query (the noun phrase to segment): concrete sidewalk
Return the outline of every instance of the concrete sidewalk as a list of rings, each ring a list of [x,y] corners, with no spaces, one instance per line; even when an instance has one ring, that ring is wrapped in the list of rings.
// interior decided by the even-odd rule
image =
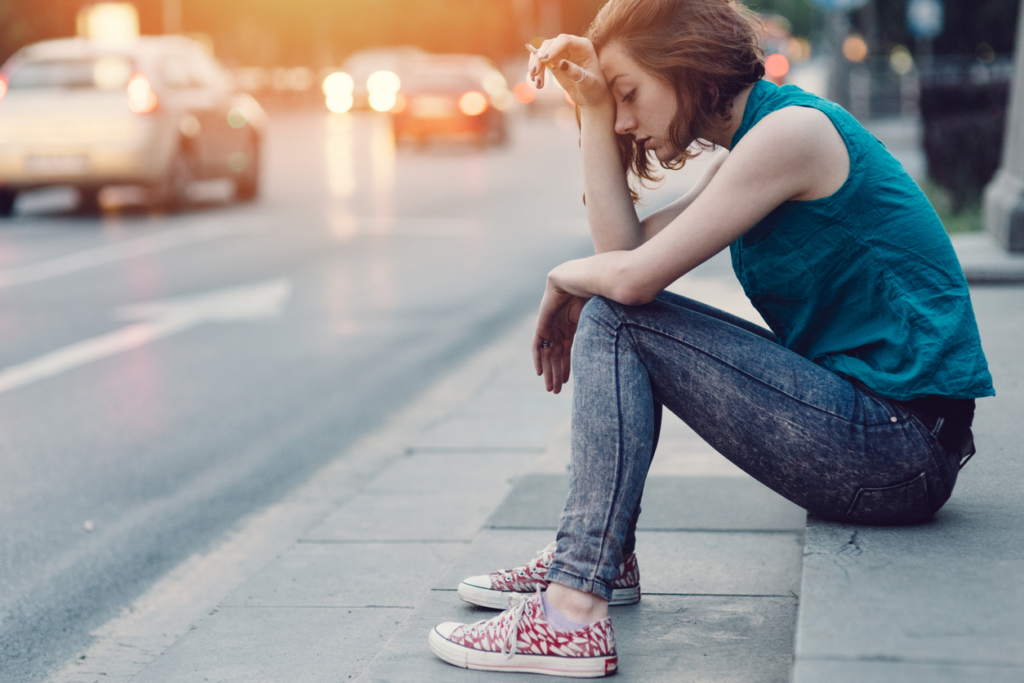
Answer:
[[[257,681],[427,681],[538,680],[536,676],[483,674],[450,667],[429,652],[426,633],[439,621],[474,621],[496,614],[461,603],[454,590],[463,577],[523,564],[552,539],[567,484],[570,395],[547,396],[533,373],[527,349],[533,320],[523,320],[513,333],[467,362],[466,366],[274,509],[240,525],[236,535],[138,601],[118,623],[97,632],[97,645],[55,677],[54,681],[162,683]],[[977,433],[979,454],[964,471],[953,499],[931,524],[906,528],[849,527],[815,520],[740,472],[676,420],[668,419],[646,489],[637,548],[644,596],[639,605],[612,609],[621,658],[618,679],[641,681],[1007,681],[1024,679],[1024,556],[1020,445],[1024,440],[1024,369],[1019,359],[1024,330],[1024,287],[981,287],[971,291],[1000,397],[979,402]],[[682,280],[675,289],[738,314],[755,317],[724,260],[716,259]]]

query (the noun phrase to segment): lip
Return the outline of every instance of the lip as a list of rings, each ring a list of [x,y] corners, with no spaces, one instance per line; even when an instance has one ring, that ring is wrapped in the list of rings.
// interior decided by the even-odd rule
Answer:
[[[636,139],[636,144],[643,147],[645,151],[649,151],[648,143],[652,140],[649,136],[644,138]]]

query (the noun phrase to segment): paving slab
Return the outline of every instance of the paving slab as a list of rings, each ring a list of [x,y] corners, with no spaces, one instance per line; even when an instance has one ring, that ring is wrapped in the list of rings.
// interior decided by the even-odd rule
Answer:
[[[470,416],[458,414],[442,421],[427,431],[412,445],[411,450],[416,452],[457,451],[481,451],[543,453],[554,419],[539,419],[532,415],[496,416]]]
[[[794,666],[793,683],[824,681],[832,683],[1019,683],[1024,679],[1024,668],[943,663],[878,662],[859,661],[801,661]]]
[[[210,615],[133,678],[133,683],[250,683],[254,681],[345,681],[357,677],[396,630],[406,622],[414,612],[410,609],[306,608],[223,608]]]
[[[638,528],[646,530],[803,530],[807,513],[750,477],[703,477],[649,476],[645,488]],[[523,477],[487,522],[487,526],[493,528],[531,528],[556,529],[568,488],[569,475],[536,474]]]
[[[291,548],[232,593],[221,606],[228,607],[413,607],[430,585],[433,578],[441,574],[452,562],[467,550],[464,543],[373,543],[317,544],[300,543]],[[412,568],[416,571],[403,571],[400,580],[396,580],[395,570]]]
[[[747,532],[716,533],[712,532],[637,532],[637,550],[643,594],[773,596],[792,596],[799,590],[803,542],[803,530],[796,532],[769,533]],[[464,578],[521,565],[533,558],[538,550],[554,539],[554,533],[544,530],[517,530],[489,529],[481,532],[472,545],[434,584],[434,588],[453,591]]]
[[[972,284],[1001,284],[1024,283],[1024,253],[1011,253],[998,244],[993,236],[987,232],[951,234],[951,240],[967,280]]]
[[[1024,327],[1024,287],[972,287],[971,297],[998,396],[978,400],[974,429],[978,453],[961,472],[951,499],[930,523],[907,527],[859,527],[809,519],[796,644],[796,683],[833,683],[836,671],[852,671],[844,680],[927,681],[1024,681],[1024,536],[1020,531],[1024,526],[1024,461],[1019,457],[1024,430],[1019,411],[1024,402],[1024,368],[1020,353]]]
[[[532,460],[524,457],[505,458],[489,453],[437,453],[433,454],[415,454],[397,463],[369,484],[366,490],[303,534],[303,541],[470,541],[498,503],[511,489],[516,477],[529,470]]]
[[[885,659],[899,661],[955,661],[1024,667],[1024,542],[1018,530],[1006,524],[982,522],[987,513],[951,502],[934,523],[911,528],[858,527],[815,520],[809,521],[803,575],[800,634],[795,648],[799,659]]]
[[[705,681],[745,683],[782,683],[789,678],[796,600],[789,598],[698,597],[654,596],[634,606],[613,609],[612,614],[619,654],[619,671],[614,680],[647,683]],[[359,679],[363,682],[421,682],[470,683],[494,680],[494,674],[460,669],[442,662],[427,647],[428,633],[435,625],[444,621],[470,622],[491,617],[496,613],[461,603],[452,593],[436,591],[427,596]],[[528,674],[502,674],[501,681],[538,681],[537,676]]]
[[[512,483],[532,471],[536,457],[531,455],[517,455],[514,459],[490,452],[467,453],[455,451],[439,451],[437,452],[408,454],[369,483],[365,489],[366,493],[381,494],[413,494],[440,493],[446,495],[460,495],[468,489],[484,486],[495,481],[504,484]],[[496,506],[497,498],[491,504]]]

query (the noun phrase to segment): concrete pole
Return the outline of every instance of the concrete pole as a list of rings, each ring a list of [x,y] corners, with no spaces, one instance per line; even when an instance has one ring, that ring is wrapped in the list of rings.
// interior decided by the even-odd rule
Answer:
[[[850,85],[851,65],[842,52],[842,45],[849,31],[850,24],[848,14],[842,10],[831,10],[828,15],[829,40],[831,44],[832,62],[830,70],[827,95],[830,100],[849,110],[851,104],[850,99]]]
[[[985,228],[1002,247],[1012,252],[1024,252],[1024,0],[1019,12],[1015,52],[1015,68],[1010,90],[1010,96],[1001,166],[992,181],[986,188],[984,195]]]

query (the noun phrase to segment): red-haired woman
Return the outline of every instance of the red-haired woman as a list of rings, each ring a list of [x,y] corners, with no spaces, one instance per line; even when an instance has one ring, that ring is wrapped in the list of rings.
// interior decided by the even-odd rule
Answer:
[[[546,41],[530,58],[530,73],[541,86],[548,67],[578,105],[586,211],[597,255],[561,264],[549,274],[533,344],[534,361],[549,391],[558,392],[573,371],[572,476],[555,543],[524,567],[468,579],[458,589],[463,600],[494,607],[515,605],[491,620],[469,625],[443,623],[430,632],[430,646],[445,661],[464,667],[585,677],[611,674],[618,665],[608,606],[639,600],[639,572],[633,550],[641,496],[665,406],[731,462],[809,512],[850,523],[910,524],[930,518],[949,498],[962,463],[974,452],[971,431],[975,398],[994,394],[962,271],[938,217],[900,164],[842,108],[799,89],[765,82],[755,23],[744,9],[720,0],[610,0],[584,37],[565,35]],[[665,287],[727,246],[744,291],[772,329],[764,329],[701,303],[664,292]],[[688,195],[639,221],[628,176],[651,180],[650,156],[672,169],[710,145],[731,150]]]

